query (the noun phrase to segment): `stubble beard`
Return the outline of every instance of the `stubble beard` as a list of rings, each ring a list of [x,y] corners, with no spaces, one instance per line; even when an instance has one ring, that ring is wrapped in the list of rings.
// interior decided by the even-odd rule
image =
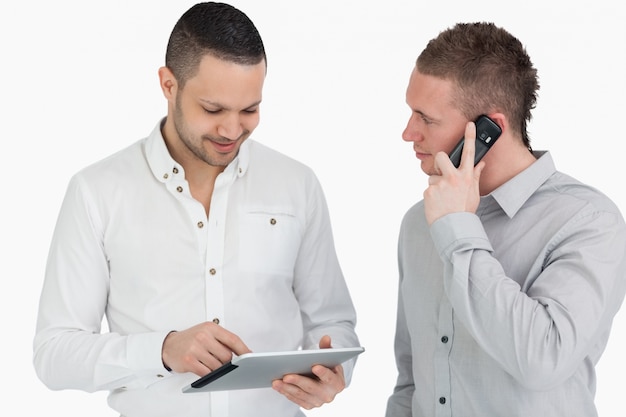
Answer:
[[[214,141],[219,143],[223,143],[230,140],[220,137],[213,137],[209,135],[202,135],[198,138],[191,134],[187,128],[183,112],[180,107],[178,102],[174,110],[174,128],[180,140],[190,153],[200,160],[211,166],[220,167],[226,167],[235,158],[236,154],[230,155],[223,155],[221,158],[210,155],[208,151],[204,148],[203,143],[208,140]]]

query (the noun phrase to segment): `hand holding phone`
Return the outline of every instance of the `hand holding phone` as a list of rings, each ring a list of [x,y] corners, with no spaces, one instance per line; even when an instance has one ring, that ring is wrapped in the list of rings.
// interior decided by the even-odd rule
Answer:
[[[481,115],[475,120],[476,129],[475,152],[474,165],[476,165],[493,145],[501,134],[503,132],[495,122],[485,115]],[[458,168],[460,164],[461,156],[464,143],[464,137],[463,137],[449,155],[450,159],[455,167]]]

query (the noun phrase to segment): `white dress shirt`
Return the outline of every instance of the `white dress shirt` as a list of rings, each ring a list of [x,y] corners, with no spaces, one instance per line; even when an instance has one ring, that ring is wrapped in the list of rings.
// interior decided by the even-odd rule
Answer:
[[[237,157],[216,179],[208,219],[202,204],[192,198],[183,167],[170,157],[158,124],[149,137],[77,173],[69,183],[52,240],[41,298],[34,347],[34,366],[40,378],[50,389],[110,390],[109,405],[124,416],[284,417],[302,415],[299,407],[270,388],[212,393],[183,394],[180,389],[198,377],[193,374],[169,373],[163,366],[161,352],[164,337],[172,330],[183,330],[199,323],[212,320],[237,335],[255,352],[317,348],[322,335],[331,335],[333,347],[358,346],[355,311],[336,256],[326,202],[318,180],[308,167],[252,140],[244,142]],[[354,360],[343,365],[349,382]],[[110,332],[101,332],[101,323],[105,314]]]
[[[399,241],[400,288],[396,340],[397,384],[388,404],[387,417],[524,417],[535,416],[558,417],[591,417],[597,415],[594,400],[596,381],[594,369],[607,343],[613,318],[620,307],[626,291],[626,225],[617,207],[602,193],[557,171],[549,154],[542,153],[534,164],[487,196],[482,197],[476,213],[454,213],[441,217],[429,227],[425,219],[423,202],[418,203],[407,212],[402,224]]]

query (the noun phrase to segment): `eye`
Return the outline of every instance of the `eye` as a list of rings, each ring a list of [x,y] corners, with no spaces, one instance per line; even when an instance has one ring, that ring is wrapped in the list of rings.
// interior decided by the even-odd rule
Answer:
[[[242,112],[249,114],[254,114],[258,112],[258,107],[253,108],[246,109]]]
[[[433,123],[433,121],[424,115],[422,114],[420,115],[423,122],[427,125],[429,125]]]
[[[216,110],[212,110],[204,108],[204,111],[209,114],[217,114],[222,110],[220,109]]]
[[[435,123],[435,120],[432,119],[423,112],[419,110],[415,109],[414,111],[413,109],[413,116],[417,119],[421,120],[422,123],[427,126]]]

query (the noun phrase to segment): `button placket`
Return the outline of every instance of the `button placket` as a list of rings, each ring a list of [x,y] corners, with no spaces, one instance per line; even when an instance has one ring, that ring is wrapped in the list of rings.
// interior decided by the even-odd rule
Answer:
[[[450,384],[451,378],[450,357],[452,346],[452,342],[454,335],[454,315],[452,307],[448,300],[442,295],[442,300],[440,305],[438,319],[438,332],[434,366],[435,366],[435,398],[439,410],[437,415],[448,416],[450,412],[450,396],[451,388]]]
[[[223,268],[224,256],[225,228],[229,188],[230,182],[222,173],[216,180],[214,188],[209,216],[205,224],[202,232],[203,236],[206,240],[205,253],[205,294],[206,304],[205,308],[207,320],[211,320],[214,324],[225,325]]]

